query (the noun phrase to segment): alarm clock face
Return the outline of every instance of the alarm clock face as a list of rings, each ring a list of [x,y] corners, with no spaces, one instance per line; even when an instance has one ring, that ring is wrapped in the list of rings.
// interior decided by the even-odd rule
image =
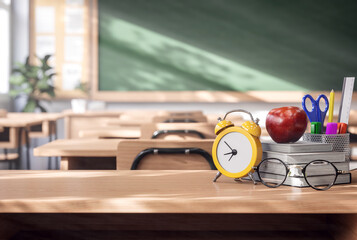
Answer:
[[[247,136],[239,132],[234,131],[228,133],[221,137],[217,145],[216,157],[220,166],[226,171],[233,174],[238,174],[245,171],[251,164],[252,159],[253,155],[253,147],[251,141],[247,137]]]

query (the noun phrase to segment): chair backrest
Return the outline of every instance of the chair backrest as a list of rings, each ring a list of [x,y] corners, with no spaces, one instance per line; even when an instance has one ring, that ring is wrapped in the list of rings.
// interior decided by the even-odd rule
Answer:
[[[153,117],[152,122],[159,123],[190,123],[203,122],[207,122],[207,117],[203,115],[191,115],[193,116],[183,115],[158,115]]]
[[[108,138],[127,139],[136,139],[140,138],[141,134],[141,130],[140,127],[136,126],[107,126],[105,127],[101,127],[81,130],[78,134],[80,138],[103,138],[110,139]]]
[[[234,114],[232,114],[228,116],[227,119],[228,120],[232,122],[237,126],[240,126],[245,121],[242,115]],[[225,114],[226,113],[221,113],[223,114],[207,114],[207,118],[209,123],[217,124],[218,122],[218,118],[223,118]]]
[[[133,111],[128,111],[120,115],[120,117],[116,120],[110,121],[107,125],[116,126],[140,126],[144,124],[163,122],[207,122],[207,117],[200,111],[172,111],[140,110],[131,110]]]
[[[215,169],[211,155],[211,151],[213,143],[213,139],[207,140],[151,140],[140,139],[136,140],[122,140],[118,143],[117,160],[117,169],[120,170],[138,169],[163,170],[202,170]]]
[[[183,139],[187,140],[194,139],[213,139],[216,137],[214,132],[215,124],[209,123],[153,123],[149,124],[143,124],[141,127],[141,139],[170,139],[175,140]]]

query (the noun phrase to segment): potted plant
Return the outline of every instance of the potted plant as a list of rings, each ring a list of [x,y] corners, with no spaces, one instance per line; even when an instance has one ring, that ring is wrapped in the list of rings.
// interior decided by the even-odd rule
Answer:
[[[47,96],[51,98],[55,97],[55,90],[53,82],[53,78],[56,74],[51,66],[49,66],[48,61],[52,55],[47,55],[42,58],[37,58],[41,61],[39,66],[30,64],[28,56],[24,64],[20,63],[16,63],[16,68],[13,69],[13,73],[10,78],[10,82],[11,86],[10,95],[16,98],[22,96],[26,96],[27,98],[25,107],[21,110],[24,112],[34,112],[38,110],[42,112],[48,112],[40,103],[40,98]]]

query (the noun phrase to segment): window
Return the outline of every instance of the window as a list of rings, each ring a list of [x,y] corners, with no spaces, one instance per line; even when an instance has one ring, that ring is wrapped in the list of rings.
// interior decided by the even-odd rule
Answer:
[[[9,87],[10,65],[10,6],[11,0],[0,0],[0,56],[0,94],[9,92]]]

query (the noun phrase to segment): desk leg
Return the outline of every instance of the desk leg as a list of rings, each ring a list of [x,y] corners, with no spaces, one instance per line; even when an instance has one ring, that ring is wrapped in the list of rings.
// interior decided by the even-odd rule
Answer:
[[[57,131],[57,123],[55,120],[53,123],[54,139],[55,140],[59,139],[58,138]],[[60,157],[55,157],[55,169],[57,170],[59,169],[59,165],[58,162],[60,161],[59,158]]]
[[[49,134],[48,141],[51,142],[52,140],[52,123],[53,122],[49,121]],[[51,170],[52,168],[52,157],[48,157],[48,170]]]
[[[60,171],[61,170],[68,170],[68,167],[69,161],[67,157],[61,157]]]
[[[18,155],[18,159],[16,160],[15,169],[20,169],[20,165],[22,158],[22,128],[19,128],[18,131],[18,151],[17,149]]]
[[[30,170],[31,168],[30,150],[30,144],[29,133],[29,129],[25,128],[25,135],[26,151],[26,156],[27,166],[27,170]]]

